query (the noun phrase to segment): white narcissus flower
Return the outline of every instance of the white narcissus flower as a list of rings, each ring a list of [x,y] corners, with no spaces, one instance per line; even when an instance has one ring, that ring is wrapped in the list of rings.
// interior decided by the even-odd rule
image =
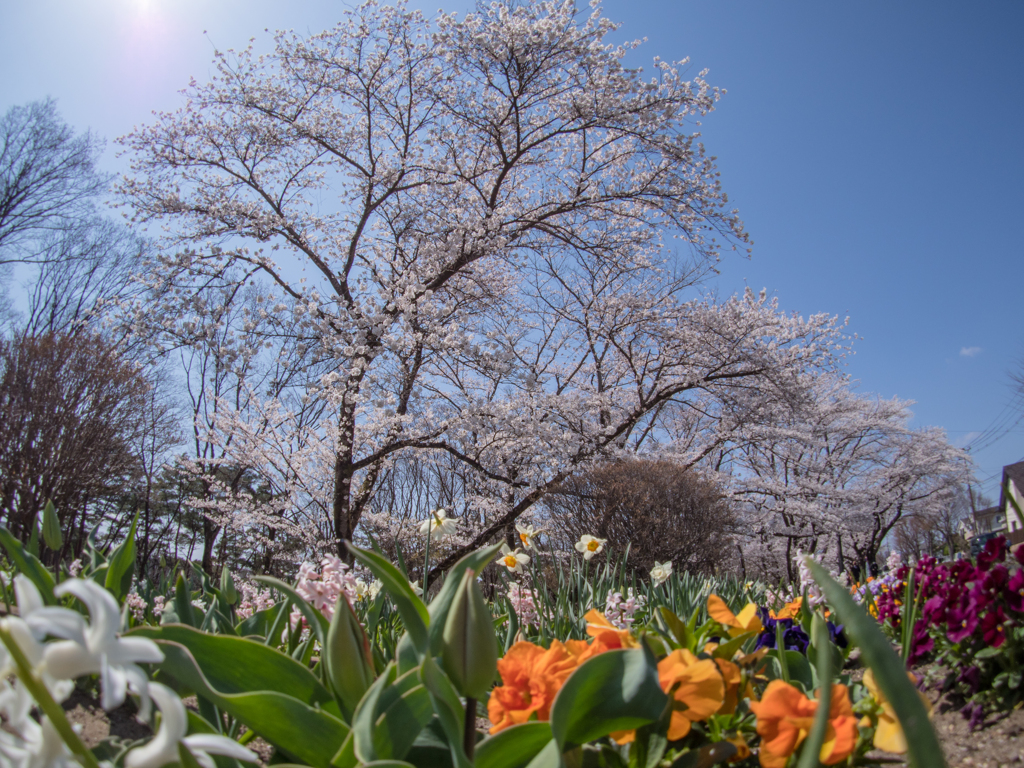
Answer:
[[[531,549],[534,547],[534,538],[538,536],[542,531],[541,529],[535,529],[532,524],[523,525],[518,523],[515,526],[524,548]]]
[[[660,563],[656,561],[654,566],[650,572],[651,578],[655,586],[662,584],[671,577],[673,570],[671,561]]]
[[[146,744],[130,751],[125,758],[125,768],[160,768],[165,765],[179,762],[178,744],[182,743],[188,748],[198,763],[206,768],[216,768],[211,754],[221,755],[247,762],[257,762],[257,755],[228,737],[212,734],[195,734],[187,736],[187,714],[183,703],[175,692],[160,683],[150,683],[150,693],[162,716],[159,728],[155,736]]]
[[[421,534],[426,535],[429,529],[431,538],[442,538],[454,534],[457,529],[457,519],[448,517],[445,509],[439,508],[430,514],[429,518],[421,524],[419,530]]]
[[[583,553],[584,559],[589,561],[595,555],[603,551],[604,547],[607,543],[607,539],[601,539],[590,535],[584,534],[575,545],[576,550]]]
[[[89,611],[91,624],[87,624],[79,614],[74,614],[77,620],[73,625],[56,625],[50,628],[50,633],[65,639],[46,645],[43,657],[43,663],[47,672],[57,678],[72,679],[85,675],[99,674],[101,686],[101,704],[107,711],[121,705],[129,688],[140,697],[140,714],[144,717],[148,716],[149,701],[147,676],[137,663],[159,663],[165,658],[156,643],[147,638],[117,637],[117,629],[120,624],[120,614],[117,603],[110,593],[91,580],[69,579],[55,588],[55,595],[71,594],[85,604]]]
[[[409,581],[410,585],[414,593],[419,596],[423,596],[423,591],[422,586],[418,583],[414,581]]]
[[[518,573],[523,573],[523,566],[529,564],[531,559],[529,556],[521,552],[519,548],[512,550],[505,542],[500,549],[502,556],[500,563],[511,572]]]

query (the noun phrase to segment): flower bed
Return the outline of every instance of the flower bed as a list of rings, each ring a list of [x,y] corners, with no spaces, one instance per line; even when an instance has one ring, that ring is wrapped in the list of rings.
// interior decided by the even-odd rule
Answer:
[[[278,762],[327,768],[354,768],[359,765],[541,768],[569,763],[605,768],[679,768],[728,762],[777,768],[794,763],[864,764],[872,748],[908,749],[918,765],[938,754],[923,705],[910,682],[890,673],[901,664],[873,622],[823,570],[807,564],[847,629],[825,617],[825,603],[797,599],[777,609],[710,596],[681,616],[620,583],[603,612],[592,607],[580,618],[579,637],[542,635],[551,628],[537,604],[537,643],[514,635],[501,644],[477,577],[498,554],[498,545],[469,554],[450,571],[428,606],[403,572],[372,551],[352,549],[366,579],[335,558],[303,569],[296,587],[267,577],[240,591],[226,570],[217,587],[205,575],[196,591],[179,574],[172,594],[165,594],[158,626],[132,584],[130,545],[106,556],[92,551],[78,578],[63,573],[60,584],[28,551],[1,530],[0,538],[21,573],[13,581],[18,613],[0,620],[2,659],[0,755],[14,765],[149,768],[178,764],[192,768],[256,760],[246,744],[259,735]],[[153,739],[85,747],[59,706],[75,682],[96,689],[103,707],[117,707],[130,695],[156,731]],[[847,631],[878,674],[857,682],[843,667],[852,647]],[[490,716],[489,734],[476,732],[478,707]],[[181,696],[198,694],[198,712],[185,711]],[[655,588],[670,591],[679,587],[658,563],[664,577]],[[901,723],[911,723],[915,737],[905,740]]]

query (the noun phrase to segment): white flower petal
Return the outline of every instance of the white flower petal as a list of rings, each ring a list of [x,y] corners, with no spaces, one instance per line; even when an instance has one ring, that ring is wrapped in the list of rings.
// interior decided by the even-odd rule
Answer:
[[[258,759],[257,755],[237,742],[227,737],[213,734],[194,734],[186,737],[182,740],[193,753],[200,751],[205,753],[221,755],[249,762],[254,762]]]

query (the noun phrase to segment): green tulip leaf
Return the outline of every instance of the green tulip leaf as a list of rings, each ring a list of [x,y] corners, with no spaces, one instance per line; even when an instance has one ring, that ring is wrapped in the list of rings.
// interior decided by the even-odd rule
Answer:
[[[420,667],[420,676],[429,693],[434,711],[437,715],[450,747],[453,764],[458,768],[470,768],[471,764],[463,748],[464,708],[452,683],[429,654],[423,660]]]
[[[138,512],[133,519],[128,535],[114,550],[108,560],[108,568],[105,579],[105,586],[121,604],[130,591],[136,563],[136,554],[135,537],[138,519]]]
[[[557,741],[552,740],[535,756],[527,766],[527,768],[565,768],[565,763],[562,757],[562,751],[559,746]]]
[[[553,735],[550,725],[545,722],[528,722],[509,727],[482,741],[476,746],[475,761],[476,768],[525,768],[549,743],[553,743]]]
[[[157,667],[185,688],[193,691],[245,725],[280,750],[291,759],[318,768],[330,768],[332,759],[338,752],[349,733],[349,728],[337,717],[322,708],[312,706],[292,696],[270,690],[249,690],[237,693],[225,693],[215,688],[206,677],[196,660],[184,645],[165,640],[157,640],[166,658]],[[225,638],[231,640],[258,644],[239,638]],[[246,670],[245,665],[236,663],[239,669]]]
[[[417,670],[412,670],[398,677],[396,667],[392,663],[379,678],[370,686],[355,712],[352,721],[355,755],[363,763],[381,760],[399,760],[405,756],[422,729],[434,715],[429,694],[421,681]]]
[[[55,584],[54,578],[38,558],[28,552],[18,539],[4,526],[0,526],[0,542],[8,554],[15,567],[31,581],[40,592],[43,600],[47,605],[53,605],[57,602],[53,592]]]
[[[161,618],[162,623],[174,623],[175,618],[177,623],[185,624],[193,627],[197,625],[196,611],[191,601],[191,593],[183,574],[179,572],[175,584],[175,591],[170,611],[165,610]]]
[[[551,726],[555,739],[563,750],[592,741],[616,731],[634,729],[659,719],[668,700],[659,683],[657,665],[649,649],[644,647],[639,649],[607,651],[586,661],[570,675],[556,697],[551,710]]]
[[[406,577],[393,565],[383,557],[372,551],[363,549],[350,544],[349,549],[354,558],[370,570],[382,582],[383,588],[391,597],[401,617],[406,630],[420,657],[424,656],[428,650],[428,627],[430,623],[430,616],[426,607],[420,598],[415,593]]]
[[[171,624],[157,627],[147,626],[133,629],[128,636],[148,637],[158,642],[168,642],[183,646],[202,673],[209,686],[219,694],[235,694],[256,691],[274,691],[316,706],[334,716],[341,717],[340,710],[329,691],[308,668],[277,649],[251,639],[236,636],[207,634],[182,624]],[[180,679],[173,669],[167,672]]]

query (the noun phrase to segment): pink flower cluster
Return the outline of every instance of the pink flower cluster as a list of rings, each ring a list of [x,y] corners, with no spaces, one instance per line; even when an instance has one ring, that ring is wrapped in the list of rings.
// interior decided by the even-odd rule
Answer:
[[[536,625],[539,621],[539,616],[533,594],[530,589],[518,583],[514,582],[509,585],[507,597],[522,625]]]
[[[239,619],[245,619],[260,611],[267,609],[273,606],[275,602],[272,591],[268,589],[262,589],[255,583],[247,580],[243,580],[238,583],[240,595],[240,601],[236,613]]]
[[[356,601],[358,587],[356,578],[349,570],[349,566],[336,556],[328,555],[321,560],[321,570],[318,572],[313,564],[306,562],[300,566],[296,590],[308,603],[319,610],[328,621],[332,618],[335,605],[340,595],[344,592],[351,605]]]
[[[645,598],[641,595],[635,595],[633,589],[629,588],[625,597],[621,592],[609,592],[606,598],[605,616],[613,625],[622,630],[629,629],[634,622],[634,613],[645,606]]]
[[[137,622],[142,622],[145,618],[148,605],[145,599],[140,596],[137,592],[133,591],[125,597],[125,605],[130,611],[132,615]]]

